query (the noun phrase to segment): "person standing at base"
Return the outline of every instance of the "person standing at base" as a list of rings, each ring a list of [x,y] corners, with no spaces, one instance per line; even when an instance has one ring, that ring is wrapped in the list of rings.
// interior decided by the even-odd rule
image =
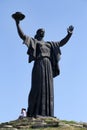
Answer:
[[[61,52],[60,47],[62,47],[67,43],[71,36],[73,32],[74,27],[72,25],[68,27],[67,31],[67,35],[61,40],[56,42],[52,41],[44,41],[45,30],[42,28],[38,29],[34,38],[31,37],[24,34],[20,27],[20,20],[16,19],[15,18],[17,30],[20,37],[23,41],[24,44],[27,45],[28,49],[27,53],[29,56],[29,63],[33,61],[34,61],[32,72],[31,88],[28,99],[28,103],[27,116],[30,117],[35,117],[39,115],[42,116],[49,116],[53,117],[54,115],[54,93],[53,82],[53,78],[59,75],[60,73],[60,71],[58,63],[60,59]]]
[[[24,108],[21,109],[21,115],[20,113],[19,119],[21,119],[27,116],[26,111],[26,109]]]

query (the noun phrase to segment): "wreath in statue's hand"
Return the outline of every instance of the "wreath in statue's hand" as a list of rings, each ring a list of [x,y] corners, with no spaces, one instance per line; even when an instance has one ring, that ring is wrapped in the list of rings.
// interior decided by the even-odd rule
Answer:
[[[25,17],[25,15],[20,12],[15,12],[17,13],[12,14],[12,18],[17,21],[23,20]]]

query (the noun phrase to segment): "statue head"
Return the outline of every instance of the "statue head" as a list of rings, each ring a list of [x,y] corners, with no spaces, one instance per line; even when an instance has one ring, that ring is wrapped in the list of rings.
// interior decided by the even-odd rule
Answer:
[[[35,38],[38,40],[42,40],[45,34],[45,30],[42,28],[41,28],[37,30],[36,33]]]

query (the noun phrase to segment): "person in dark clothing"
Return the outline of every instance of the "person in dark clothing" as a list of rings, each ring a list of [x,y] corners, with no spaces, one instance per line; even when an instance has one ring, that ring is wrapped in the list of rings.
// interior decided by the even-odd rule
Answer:
[[[67,35],[62,40],[57,42],[51,41],[52,42],[48,41],[47,42],[43,40],[45,34],[45,30],[42,28],[38,29],[34,38],[28,36],[24,34],[19,25],[20,21],[18,20],[14,20],[16,21],[16,25],[18,33],[21,39],[22,39],[24,44],[27,45],[28,49],[27,53],[29,56],[29,63],[33,61],[34,61],[34,65],[32,71],[32,77],[31,88],[28,99],[28,103],[27,116],[30,117],[36,117],[37,115],[44,116],[49,116],[53,117],[54,115],[54,95],[53,82],[53,78],[59,75],[60,73],[58,62],[59,62],[61,53],[60,47],[64,46],[67,43],[71,36],[73,32],[74,27],[71,24],[67,30]]]

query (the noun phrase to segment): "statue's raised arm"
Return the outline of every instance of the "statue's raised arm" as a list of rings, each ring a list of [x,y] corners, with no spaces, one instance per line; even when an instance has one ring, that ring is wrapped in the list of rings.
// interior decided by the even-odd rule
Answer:
[[[17,13],[12,14],[12,18],[15,20],[18,33],[21,39],[24,41],[26,37],[25,36],[21,28],[20,27],[19,23],[21,23],[19,22],[25,18],[25,15],[20,12],[15,12]]]
[[[74,28],[71,24],[67,29],[67,33],[66,37],[62,39],[59,43],[60,48],[61,47],[65,45],[67,43],[71,36],[73,32]]]

